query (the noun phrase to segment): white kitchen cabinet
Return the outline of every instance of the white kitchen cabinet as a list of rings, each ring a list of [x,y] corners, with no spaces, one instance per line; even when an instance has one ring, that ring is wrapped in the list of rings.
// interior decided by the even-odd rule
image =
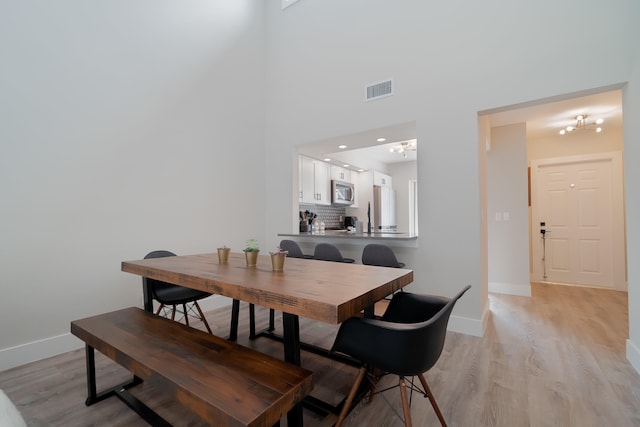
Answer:
[[[331,171],[331,179],[334,180],[342,181],[347,182],[351,182],[351,171],[348,169],[341,167],[333,165],[330,167]]]
[[[330,205],[331,201],[330,195],[331,191],[330,172],[328,164],[324,162],[304,156],[299,156],[300,166],[300,194],[299,201],[304,203]]]
[[[377,171],[373,171],[373,178],[374,186],[388,187],[392,187],[392,177],[386,174]]]
[[[315,190],[317,194],[316,204],[329,205],[331,204],[331,192],[330,165],[317,159],[314,164]]]
[[[300,187],[299,201],[305,203],[315,203],[315,197],[314,168],[313,159],[303,156],[299,156],[300,178],[299,189]]]

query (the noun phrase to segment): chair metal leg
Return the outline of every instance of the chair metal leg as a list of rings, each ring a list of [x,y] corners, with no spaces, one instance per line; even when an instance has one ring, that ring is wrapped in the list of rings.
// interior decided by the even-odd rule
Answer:
[[[185,321],[185,323],[188,327],[189,325],[188,314],[187,310],[186,303],[183,303],[183,314]]]
[[[363,379],[366,373],[366,367],[361,367],[358,372],[356,379],[349,393],[340,413],[337,421],[334,427],[341,427],[342,424],[348,412]]]
[[[412,427],[412,423],[410,411],[410,407],[408,399],[404,377],[400,377],[399,382],[399,388],[401,396],[404,415],[404,421],[406,427]]]
[[[380,369],[378,368],[373,368],[372,370],[372,374],[370,378],[370,383],[369,396],[368,403],[372,402],[376,393],[376,386],[379,380],[381,373]]]
[[[194,301],[194,304],[198,312],[200,317],[206,328],[209,333],[213,335],[212,331],[197,301]]]
[[[419,374],[418,376],[421,383],[423,387],[438,418],[440,422],[443,427],[447,427],[446,421],[443,416],[429,387],[423,374]]]

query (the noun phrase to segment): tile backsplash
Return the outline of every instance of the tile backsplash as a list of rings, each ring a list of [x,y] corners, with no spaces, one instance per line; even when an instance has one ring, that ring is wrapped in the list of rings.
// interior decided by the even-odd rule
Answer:
[[[303,212],[307,210],[313,213],[317,214],[317,221],[324,221],[326,229],[335,229],[342,228],[344,225],[345,207],[329,205],[320,205],[299,203],[299,210]]]

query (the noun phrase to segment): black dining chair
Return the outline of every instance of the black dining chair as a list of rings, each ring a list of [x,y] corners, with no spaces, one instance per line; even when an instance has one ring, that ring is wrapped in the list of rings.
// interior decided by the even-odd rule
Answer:
[[[340,427],[345,418],[365,376],[369,379],[371,386],[370,392],[372,398],[376,384],[382,375],[393,374],[399,377],[398,387],[401,395],[405,426],[411,426],[410,405],[407,394],[407,387],[428,397],[442,426],[446,427],[446,423],[423,374],[433,367],[441,355],[445,341],[448,321],[456,301],[472,286],[468,285],[452,298],[427,295],[421,295],[405,292],[395,294],[381,320],[357,317],[351,318],[341,324],[331,352],[346,355],[359,361],[361,365],[354,384],[349,393],[336,423],[336,427]],[[413,380],[407,384],[405,378],[415,376],[419,379],[422,389],[413,384]]]
[[[279,248],[282,250],[288,252],[287,257],[294,258],[312,259],[314,257],[311,255],[307,255],[303,253],[298,243],[292,240],[281,240]]]
[[[165,307],[171,306],[170,318],[175,321],[176,312],[181,312],[176,308],[181,305],[183,318],[186,324],[189,325],[189,315],[202,321],[208,332],[212,334],[210,327],[197,301],[212,295],[206,292],[188,288],[149,278],[143,277],[143,286],[159,304],[158,308],[154,314],[159,315],[162,313],[168,318],[170,314],[164,311]],[[143,259],[161,258],[165,257],[176,256],[176,254],[172,252],[164,250],[156,250],[147,254]]]
[[[356,260],[349,258],[344,258],[341,253],[339,249],[334,245],[327,243],[320,243],[315,246],[314,252],[313,259],[318,260],[338,262],[349,263],[354,263]]]
[[[362,264],[376,266],[400,268],[404,268],[405,264],[398,261],[392,249],[386,245],[378,244],[368,244],[363,248],[362,259]]]

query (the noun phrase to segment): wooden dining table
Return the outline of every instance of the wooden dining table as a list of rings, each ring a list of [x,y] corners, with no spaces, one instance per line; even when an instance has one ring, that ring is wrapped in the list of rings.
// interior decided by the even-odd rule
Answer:
[[[293,258],[286,258],[284,271],[273,271],[269,255],[259,255],[256,267],[247,267],[244,254],[231,252],[227,264],[220,264],[216,253],[202,254],[127,261],[122,262],[122,271],[186,287],[224,296],[282,312],[283,326],[284,360],[297,365],[301,365],[299,326],[299,316],[332,324],[338,324],[365,311],[372,316],[374,303],[413,282],[413,270]],[[288,415],[288,426],[302,426],[302,406],[298,405]],[[144,292],[144,307],[151,312],[153,305],[150,292]]]

